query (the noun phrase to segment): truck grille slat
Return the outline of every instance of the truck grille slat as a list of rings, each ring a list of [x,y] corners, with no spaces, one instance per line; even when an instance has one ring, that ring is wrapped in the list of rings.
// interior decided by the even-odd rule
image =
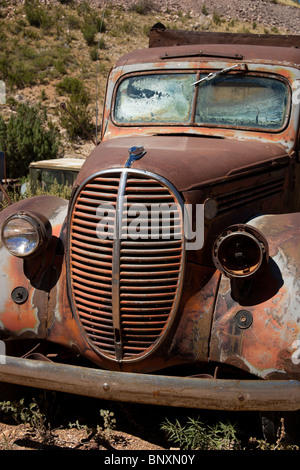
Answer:
[[[87,340],[99,354],[118,362],[139,360],[148,355],[157,347],[172,324],[177,308],[183,274],[184,262],[183,212],[181,198],[168,182],[155,175],[131,169],[105,171],[91,178],[80,188],[73,202],[69,238],[70,287],[73,300],[74,311]],[[140,225],[133,238],[131,230],[137,219]],[[106,222],[105,231],[98,233],[99,222]],[[99,208],[107,209],[99,213]]]

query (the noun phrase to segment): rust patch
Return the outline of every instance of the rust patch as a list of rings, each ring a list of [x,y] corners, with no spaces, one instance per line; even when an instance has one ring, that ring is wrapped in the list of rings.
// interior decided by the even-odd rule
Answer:
[[[299,297],[300,288],[299,281],[300,250],[299,239],[299,230],[300,214],[294,214],[276,216],[265,216],[250,222],[263,232],[269,242],[271,261],[248,286],[248,293],[238,298],[238,294],[242,292],[242,283],[234,285],[228,279],[222,278],[219,294],[217,300],[212,332],[211,349],[211,360],[228,363],[235,365],[238,358],[242,368],[264,378],[272,378],[284,375],[300,378],[300,368],[295,367],[292,362],[293,344],[300,334]],[[253,322],[247,329],[242,329],[237,326],[235,319],[236,313],[243,308],[252,315]]]

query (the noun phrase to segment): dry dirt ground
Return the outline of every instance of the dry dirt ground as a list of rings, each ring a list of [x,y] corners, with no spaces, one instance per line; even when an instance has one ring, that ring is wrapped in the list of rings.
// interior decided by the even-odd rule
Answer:
[[[170,445],[166,440],[164,435],[160,430],[160,420],[164,420],[165,412],[162,408],[151,408],[140,405],[105,402],[99,400],[48,391],[44,391],[0,383],[0,401],[2,408],[0,412],[0,450],[4,451],[23,450],[127,450],[160,450],[169,449]],[[101,409],[105,414],[112,413],[111,417],[104,421],[100,414]],[[38,403],[38,407],[33,407],[31,412],[27,412],[33,403]],[[11,404],[15,411],[7,411]]]

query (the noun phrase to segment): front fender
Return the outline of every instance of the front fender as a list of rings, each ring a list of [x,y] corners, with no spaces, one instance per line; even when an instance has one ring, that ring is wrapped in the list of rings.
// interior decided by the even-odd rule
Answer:
[[[19,211],[33,211],[44,215],[50,221],[52,228],[52,237],[47,250],[31,260],[24,260],[11,255],[0,241],[0,275],[1,279],[0,300],[0,334],[2,338],[29,337],[45,338],[48,323],[47,314],[48,297],[52,285],[60,275],[54,262],[55,255],[60,248],[60,233],[67,214],[68,201],[54,196],[38,196],[23,200],[11,205],[0,213],[0,231],[5,218]],[[12,294],[15,288],[21,288],[24,296],[16,301]]]
[[[259,216],[248,223],[260,230],[268,240],[270,258],[251,282],[233,282],[222,275],[214,315],[210,348],[210,360],[233,365],[262,378],[269,379],[291,378],[299,380],[300,376],[300,369],[297,348],[300,343],[300,213],[288,214]]]

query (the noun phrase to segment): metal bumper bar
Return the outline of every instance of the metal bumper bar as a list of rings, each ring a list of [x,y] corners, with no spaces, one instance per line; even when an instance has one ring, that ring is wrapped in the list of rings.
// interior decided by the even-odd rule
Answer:
[[[292,380],[233,380],[198,378],[188,378],[121,372],[114,372],[19,358],[0,356],[0,381],[4,382],[91,397],[107,400],[190,408],[236,411],[247,410],[270,410],[291,411],[300,409],[300,382]]]

